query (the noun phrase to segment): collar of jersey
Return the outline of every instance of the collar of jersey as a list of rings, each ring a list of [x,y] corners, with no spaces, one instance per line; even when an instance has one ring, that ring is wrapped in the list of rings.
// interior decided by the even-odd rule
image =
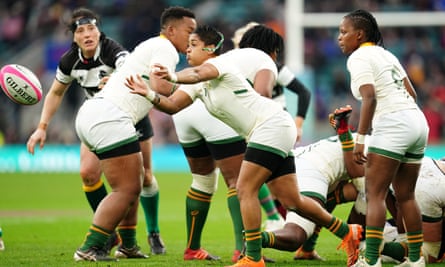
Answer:
[[[160,37],[166,39],[168,38],[163,34],[160,34]]]
[[[100,41],[96,49],[94,57],[93,58],[95,62],[98,58],[100,54],[101,50],[101,43]],[[85,62],[87,60],[82,56],[82,52],[80,48],[78,48],[78,52],[79,58],[83,61],[81,62]]]
[[[360,47],[369,46],[373,46],[377,45],[373,42],[365,42],[361,44]]]

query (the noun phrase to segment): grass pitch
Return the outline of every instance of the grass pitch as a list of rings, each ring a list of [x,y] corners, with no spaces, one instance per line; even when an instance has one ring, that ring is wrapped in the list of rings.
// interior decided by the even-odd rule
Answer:
[[[156,173],[160,188],[160,228],[167,250],[167,255],[152,255],[149,259],[135,260],[121,260],[115,263],[74,262],[73,253],[82,242],[92,219],[92,214],[81,187],[79,174],[56,174],[52,173],[12,174],[1,173],[0,178],[0,225],[3,230],[3,237],[6,249],[0,252],[0,266],[124,266],[221,266],[230,265],[234,246],[231,221],[226,204],[226,188],[221,178],[219,188],[214,196],[202,239],[202,246],[211,253],[219,256],[223,259],[217,262],[201,261],[183,261],[182,257],[186,242],[185,223],[185,196],[192,180],[188,173]],[[293,253],[268,249],[262,250],[265,255],[278,261],[266,266],[345,266],[346,256],[344,252],[335,248],[341,241],[324,229],[316,249],[327,261],[323,262],[305,261],[293,261]],[[140,208],[138,228],[138,242],[144,252],[149,253],[149,247],[146,238],[144,215]],[[346,218],[350,205],[344,205],[336,209],[335,214],[341,218]]]

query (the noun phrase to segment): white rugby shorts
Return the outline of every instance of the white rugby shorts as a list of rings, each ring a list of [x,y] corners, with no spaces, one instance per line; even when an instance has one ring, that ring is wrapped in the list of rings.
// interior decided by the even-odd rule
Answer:
[[[102,98],[91,98],[93,99],[86,100],[80,108],[77,115],[75,123],[76,131],[81,141],[92,151],[98,153],[102,153],[115,148],[120,145],[133,142],[138,140],[138,136],[131,117],[109,101]]]
[[[173,115],[173,119],[175,126],[178,139],[181,144],[192,144],[203,139],[210,143],[234,138],[240,136],[233,129],[226,124],[209,113],[201,100],[196,99],[194,103],[188,107]]]
[[[284,158],[293,152],[291,152],[295,144],[297,136],[297,130],[294,122],[292,118],[288,112],[283,110],[283,111],[270,117],[265,121],[256,127],[253,131],[248,139],[248,147],[256,147],[260,149],[261,146],[268,147],[268,150],[273,149],[273,153],[278,154]]]
[[[389,157],[403,162],[420,163],[426,148],[429,128],[426,120],[422,112],[417,109],[409,109],[385,114],[381,115],[373,121],[372,137],[369,143],[368,153],[371,152]]]

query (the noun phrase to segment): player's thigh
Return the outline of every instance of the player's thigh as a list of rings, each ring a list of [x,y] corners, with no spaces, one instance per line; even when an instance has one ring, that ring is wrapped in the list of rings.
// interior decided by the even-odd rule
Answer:
[[[80,175],[83,181],[84,185],[89,186],[96,184],[99,180],[101,176],[102,170],[101,172],[100,162],[97,156],[87,148],[85,144],[81,143],[80,150]]]
[[[223,142],[226,140],[230,140],[239,136],[234,130],[224,123],[210,114],[201,101],[197,100],[192,105],[181,111],[173,116],[176,131],[180,144],[188,146],[202,139],[209,143],[218,143]]]

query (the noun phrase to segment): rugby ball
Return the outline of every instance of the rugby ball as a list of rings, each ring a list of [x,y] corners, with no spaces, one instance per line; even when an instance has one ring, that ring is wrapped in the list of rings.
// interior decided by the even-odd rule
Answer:
[[[36,75],[30,70],[26,67],[16,64],[10,64],[3,66],[0,70],[0,85],[5,94],[13,101],[19,104],[28,105],[32,105],[37,103],[41,100],[42,96],[42,87],[40,82]]]

